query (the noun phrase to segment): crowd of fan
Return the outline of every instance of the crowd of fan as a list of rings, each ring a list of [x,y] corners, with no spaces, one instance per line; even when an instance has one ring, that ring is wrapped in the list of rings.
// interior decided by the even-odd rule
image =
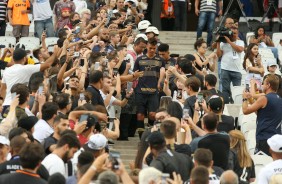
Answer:
[[[260,27],[251,42],[246,48],[240,37],[238,26],[231,17],[226,18],[224,27],[232,29],[233,34],[229,36],[219,36],[218,42],[212,43],[210,38],[206,41],[200,37],[195,43],[195,53],[180,56],[169,52],[169,45],[158,40],[159,32],[145,17],[146,1],[126,0],[111,0],[107,4],[99,1],[91,6],[79,0],[69,1],[62,0],[55,3],[53,9],[55,19],[53,28],[52,11],[49,1],[32,1],[36,36],[40,35],[42,46],[31,51],[25,50],[23,45],[10,46],[3,51],[0,66],[2,70],[1,91],[0,156],[0,183],[66,183],[70,184],[103,183],[115,184],[121,182],[127,184],[133,183],[148,184],[166,183],[175,184],[185,183],[198,184],[218,183],[225,184],[250,183],[256,180],[259,184],[274,183],[281,181],[282,168],[281,115],[282,104],[281,95],[281,76],[277,74],[278,63],[272,61],[267,63],[266,72],[258,52],[260,46],[274,46],[271,40]],[[242,111],[246,114],[257,112],[257,141],[256,152],[262,152],[271,156],[275,160],[263,169],[260,175],[256,177],[254,163],[247,149],[244,134],[235,127],[234,117],[223,114],[225,104],[233,102],[230,85],[240,86],[242,79],[242,64],[247,73],[245,81],[248,87],[243,93]],[[8,16],[16,39],[28,35],[28,22],[27,15],[31,7],[27,1],[9,0],[8,5]],[[138,133],[140,140],[135,160],[130,165],[130,172],[124,168],[120,153],[115,150],[113,140],[127,141]],[[221,67],[219,69],[222,92],[217,89],[217,78],[213,73],[220,57]],[[58,36],[57,44],[46,46],[46,37],[51,37]],[[208,47],[217,49],[206,57]],[[246,51],[243,63],[240,54]],[[90,11],[90,6],[96,11]]]

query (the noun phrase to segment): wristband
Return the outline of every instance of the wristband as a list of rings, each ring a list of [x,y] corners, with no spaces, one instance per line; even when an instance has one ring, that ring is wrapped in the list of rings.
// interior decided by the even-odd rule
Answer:
[[[244,102],[248,100],[247,98],[243,98],[242,101]]]

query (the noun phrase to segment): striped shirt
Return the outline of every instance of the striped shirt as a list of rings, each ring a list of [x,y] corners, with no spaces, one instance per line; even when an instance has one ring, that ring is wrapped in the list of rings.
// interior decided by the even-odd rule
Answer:
[[[216,3],[220,0],[201,0],[200,7],[200,12],[216,12],[217,3],[216,5]]]
[[[0,0],[0,21],[3,21],[4,20],[5,22],[6,18],[7,6],[7,1],[9,0]]]

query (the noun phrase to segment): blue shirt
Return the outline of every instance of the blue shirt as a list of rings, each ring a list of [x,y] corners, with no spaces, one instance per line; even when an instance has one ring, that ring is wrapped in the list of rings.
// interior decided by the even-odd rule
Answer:
[[[267,104],[264,109],[263,107],[257,111],[257,121],[256,140],[259,141],[266,140],[276,134],[281,134],[282,108],[282,99],[275,93],[270,93],[264,96],[267,98]]]
[[[165,67],[165,63],[163,59],[157,55],[152,58],[150,58],[146,55],[145,55],[138,57],[136,60],[133,71],[138,71],[136,70],[143,71],[144,71],[144,73],[143,77],[140,77],[138,81],[138,84],[135,89],[137,93],[149,94],[153,94],[157,93],[157,89],[158,81],[160,74],[160,69],[163,67]]]

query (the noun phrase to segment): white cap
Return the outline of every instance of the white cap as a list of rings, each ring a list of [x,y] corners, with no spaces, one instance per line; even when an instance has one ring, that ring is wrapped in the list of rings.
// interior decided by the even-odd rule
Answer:
[[[152,26],[151,26],[147,28],[145,32],[145,33],[149,33],[152,32],[156,35],[159,35],[159,31],[156,27]]]
[[[270,138],[267,140],[267,142],[269,146],[271,149],[272,150],[275,152],[282,152],[282,140],[281,142],[282,138],[282,135],[277,134],[275,135],[274,135]]]
[[[138,5],[138,1],[136,0],[125,0],[125,2],[123,3],[132,2],[136,4],[137,7]]]
[[[272,66],[276,65],[277,67],[277,64],[276,59],[271,59],[267,61],[267,66]]]
[[[138,25],[138,30],[145,30],[152,24],[147,20],[143,20],[139,22]]]
[[[116,9],[114,9],[113,12],[113,14],[119,13],[120,12]]]
[[[134,40],[134,43],[138,38],[142,38],[146,41],[148,41],[148,39],[146,35],[141,33],[139,34],[137,34]]]
[[[107,143],[107,138],[102,134],[95,134],[91,136],[90,136],[89,140],[86,144],[87,148],[91,150],[100,150],[106,147]]]
[[[0,144],[7,145],[9,146],[10,145],[10,141],[5,137],[0,135]]]

